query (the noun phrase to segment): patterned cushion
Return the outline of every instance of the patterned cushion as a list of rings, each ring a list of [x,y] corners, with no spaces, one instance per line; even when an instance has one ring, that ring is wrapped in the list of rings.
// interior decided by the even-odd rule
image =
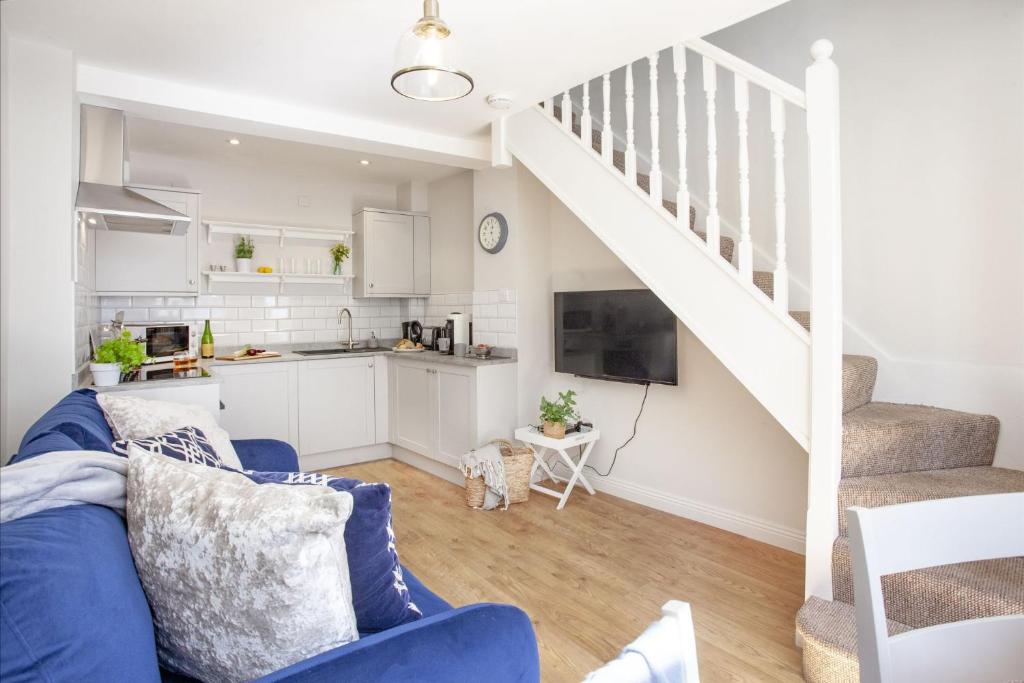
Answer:
[[[126,518],[130,545],[139,577],[152,610],[159,659],[164,668],[204,681],[249,681],[358,639],[347,564],[344,531],[354,503],[351,494],[313,486],[259,486],[235,471],[190,464],[132,447],[129,453]]]
[[[314,473],[244,471],[244,474],[257,483],[300,484],[326,486],[338,491],[349,491],[355,500],[353,513],[345,529],[345,538],[348,555],[349,573],[352,581],[353,603],[360,633],[370,633],[384,630],[422,618],[422,612],[412,601],[403,577],[396,548],[392,524],[390,486],[382,483],[364,483],[357,480]]]
[[[116,441],[110,446],[116,455],[128,456],[130,447],[134,445],[148,452],[162,454],[189,463],[226,468],[202,430],[195,427],[186,427],[163,435],[140,439]]]

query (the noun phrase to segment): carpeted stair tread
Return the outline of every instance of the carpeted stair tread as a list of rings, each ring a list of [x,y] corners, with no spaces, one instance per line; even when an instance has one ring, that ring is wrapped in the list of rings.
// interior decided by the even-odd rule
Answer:
[[[790,311],[790,315],[802,326],[807,330],[810,331],[810,311]]]
[[[872,476],[846,477],[840,481],[838,489],[839,527],[841,535],[847,535],[847,521],[845,512],[850,506],[874,507],[954,497],[1014,492],[1024,492],[1024,471],[997,467],[980,466],[948,469],[941,469]]]
[[[799,610],[796,620],[797,632],[803,643],[803,672],[805,680],[811,683],[857,683],[859,679],[859,668],[857,656],[857,638],[854,608],[850,604],[811,597]],[[911,629],[905,625],[889,619],[888,629],[891,636]]]
[[[770,271],[761,271],[755,270],[753,273],[753,284],[760,289],[770,298],[774,299],[774,274]]]
[[[913,628],[918,628],[971,619],[1024,613],[1024,556],[933,567],[885,576],[882,581],[887,617]],[[833,599],[853,604],[854,592],[849,541],[847,536],[839,536],[834,543],[832,558]]]
[[[878,364],[877,359],[866,355],[843,355],[842,382],[843,406],[843,414],[847,413],[866,404],[871,401],[877,377]]]
[[[999,431],[998,418],[921,405],[872,402],[843,415],[843,450],[842,477],[853,477],[915,471],[992,465]]]

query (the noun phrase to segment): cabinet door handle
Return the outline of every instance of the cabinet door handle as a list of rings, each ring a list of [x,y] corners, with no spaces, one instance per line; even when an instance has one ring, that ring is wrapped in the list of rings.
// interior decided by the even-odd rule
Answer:
[[[369,283],[369,287],[372,288],[374,287],[374,285],[371,281],[371,283]]]
[[[373,368],[374,367],[374,363],[373,362],[369,362],[368,365],[369,368]]]
[[[195,280],[193,279],[189,279],[188,283],[189,285],[193,285],[195,284]]]

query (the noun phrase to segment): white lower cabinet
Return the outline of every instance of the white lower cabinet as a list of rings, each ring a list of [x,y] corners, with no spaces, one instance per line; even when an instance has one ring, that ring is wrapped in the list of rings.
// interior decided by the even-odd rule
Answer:
[[[516,425],[516,366],[512,364],[466,367],[395,357],[391,358],[390,414],[391,441],[398,446],[455,467],[461,455],[493,438],[511,438]]]
[[[234,439],[269,438],[285,441],[299,449],[297,362],[276,362],[267,364],[245,363],[229,366],[217,366],[214,371],[221,379],[221,424]]]
[[[298,361],[299,413],[299,454],[303,456],[323,453],[370,445],[376,442],[375,395],[375,365],[379,360],[375,357],[365,357]]]

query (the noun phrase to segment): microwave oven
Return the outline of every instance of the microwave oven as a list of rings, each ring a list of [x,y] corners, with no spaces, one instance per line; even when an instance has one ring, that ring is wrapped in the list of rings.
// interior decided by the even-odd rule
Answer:
[[[199,328],[197,323],[183,322],[131,323],[125,322],[124,329],[129,331],[134,339],[145,344],[145,352],[149,359],[146,363],[159,363],[172,361],[175,353],[181,351],[187,351],[192,358],[198,358]]]

